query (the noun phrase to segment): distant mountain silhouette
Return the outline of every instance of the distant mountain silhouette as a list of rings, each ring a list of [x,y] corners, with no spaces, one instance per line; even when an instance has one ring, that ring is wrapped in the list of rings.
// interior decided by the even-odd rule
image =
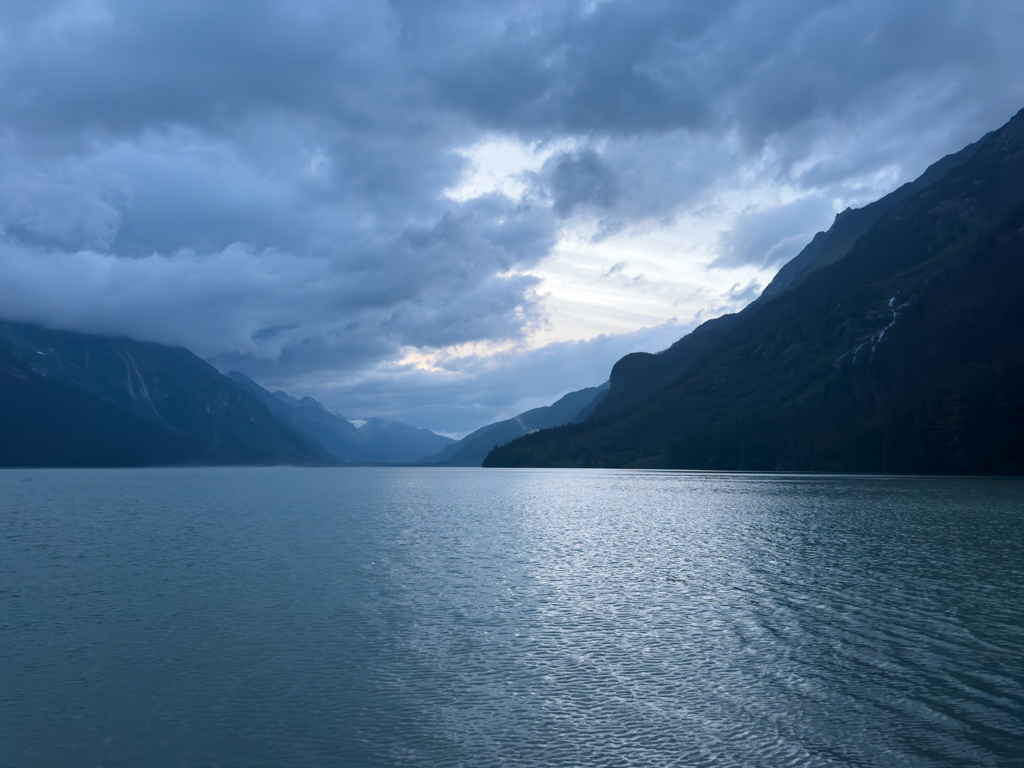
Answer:
[[[604,396],[608,388],[608,382],[598,387],[592,387],[567,394],[551,405],[529,410],[510,419],[489,424],[473,432],[434,455],[421,459],[420,463],[435,463],[456,466],[480,466],[490,451],[519,437],[543,429],[581,421],[592,412],[591,407]]]
[[[228,378],[184,348],[47,329],[35,325],[0,321],[0,466],[134,466],[180,464],[320,464],[331,461],[329,455],[277,420],[251,391]]]
[[[372,462],[420,463],[427,457],[456,442],[451,438],[439,435],[429,430],[414,427],[401,422],[374,417],[358,428],[357,434],[363,441],[363,461]]]
[[[270,392],[243,374],[232,370],[228,376],[250,388],[279,420],[304,436],[309,441],[331,456],[333,460],[345,463],[414,463],[454,443],[453,439],[399,422],[372,417],[358,428],[343,416],[330,412],[320,403],[311,397],[295,398],[282,391]]]
[[[660,354],[629,354],[613,367],[609,392],[585,423],[530,434],[491,452],[484,466],[615,466],[684,468],[1018,474],[1024,472],[1024,110],[1002,128],[932,166],[921,178],[865,208],[840,214],[829,231],[820,234],[782,270],[761,297],[741,312],[707,322]]]
[[[226,376],[184,348],[44,328],[38,325],[0,321],[0,466],[106,466],[323,464],[380,462],[413,462],[455,442],[450,438],[393,421],[372,418],[359,428],[310,397],[298,399],[279,391],[272,394],[241,374]]]
[[[243,374],[232,370],[227,376],[248,388],[256,394],[277,420],[291,428],[333,461],[347,463],[359,461],[359,455],[356,446],[355,427],[347,420],[326,410],[321,404],[312,398],[296,399],[282,392],[271,393]]]

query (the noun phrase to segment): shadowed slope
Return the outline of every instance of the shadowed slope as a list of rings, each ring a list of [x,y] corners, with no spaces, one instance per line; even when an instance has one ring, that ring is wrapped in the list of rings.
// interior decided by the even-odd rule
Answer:
[[[132,466],[174,464],[231,464],[324,463],[329,457],[278,422],[253,394],[183,348],[46,329],[36,325],[0,322],[0,464],[7,466]]]
[[[510,419],[490,424],[475,431],[438,453],[420,460],[424,463],[436,463],[457,466],[480,466],[490,451],[519,437],[543,429],[571,423],[578,420],[582,412],[590,413],[590,407],[606,393],[608,387],[607,383],[597,387],[592,387],[567,394],[551,405],[529,410]]]
[[[484,465],[640,466],[694,468],[1018,473],[1024,471],[1024,261],[1024,113],[974,147],[971,156],[934,183],[905,198],[877,220],[841,259],[812,273],[791,288],[740,313],[705,324],[661,355],[628,356],[614,366],[610,396],[586,424],[530,435],[493,452]]]

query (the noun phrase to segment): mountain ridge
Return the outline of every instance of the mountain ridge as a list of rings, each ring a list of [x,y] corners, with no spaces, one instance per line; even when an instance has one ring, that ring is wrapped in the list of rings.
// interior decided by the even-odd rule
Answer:
[[[727,314],[705,322],[663,351],[656,353],[637,352],[626,356],[615,364],[610,375],[611,387],[608,395],[596,410],[596,417],[606,417],[650,397],[701,363],[724,342],[731,328],[761,308],[768,301],[794,288],[819,269],[844,257],[859,238],[885,214],[908,197],[938,181],[972,157],[997,131],[991,131],[976,142],[931,164],[921,176],[860,209],[848,209],[838,214],[829,230],[817,233],[806,247],[782,267],[760,296],[739,312]]]
[[[312,397],[296,398],[282,391],[270,392],[240,372],[230,371],[228,376],[252,389],[278,418],[327,452],[335,461],[352,464],[369,463],[413,463],[455,442],[450,438],[396,421],[372,417],[358,428],[344,417],[329,411]]]
[[[1020,314],[1024,233],[1024,109],[1006,124],[969,147],[939,178],[917,188],[879,216],[840,259],[809,272],[804,279],[740,313],[709,321],[659,355],[628,355],[613,367],[610,393],[587,423],[529,435],[493,451],[484,466],[655,466],[684,468],[1017,473],[1024,471],[1024,446],[997,422],[1017,424],[1022,417],[1006,381],[1024,390],[1024,317]]]
[[[544,406],[526,411],[511,418],[483,426],[438,453],[419,460],[425,464],[441,464],[453,466],[479,466],[494,447],[503,445],[518,437],[542,429],[570,423],[574,421],[608,390],[608,381],[601,385],[568,393],[549,406]]]
[[[177,464],[325,464],[331,460],[277,420],[254,395],[184,348],[128,339],[47,329],[35,324],[0,322],[0,466],[139,466]]]
[[[847,254],[856,242],[879,218],[908,197],[938,181],[972,157],[976,152],[996,132],[992,131],[957,152],[949,154],[932,164],[917,178],[902,185],[892,192],[858,210],[849,208],[835,215],[835,220],[829,230],[817,233],[809,244],[799,253],[782,267],[758,298],[751,302],[751,306],[763,303],[799,283],[814,271],[835,262]]]
[[[240,373],[224,374],[183,347],[46,328],[41,325],[0,320],[0,466],[71,466],[264,465],[285,464],[313,466],[366,463],[408,463],[453,443],[452,439],[394,421],[370,419],[358,429],[343,417],[328,411],[312,397],[294,398],[282,392],[271,393]]]

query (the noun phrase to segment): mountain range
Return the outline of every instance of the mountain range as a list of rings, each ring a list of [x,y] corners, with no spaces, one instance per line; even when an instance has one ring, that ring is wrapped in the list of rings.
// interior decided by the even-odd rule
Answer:
[[[238,371],[225,375],[184,348],[0,321],[0,466],[99,466],[392,463],[457,466],[547,466],[937,473],[1024,474],[1024,109],[1001,128],[933,164],[920,177],[869,205],[842,212],[778,273],[759,298],[739,312],[709,320],[659,354],[633,353],[615,363],[607,383],[567,394],[555,403],[482,427],[459,441],[380,417],[351,421],[314,400],[264,388]]]
[[[233,371],[228,374],[230,378],[246,386],[255,393],[279,421],[289,426],[308,440],[326,450],[334,461],[346,463],[412,463],[455,443],[453,439],[399,422],[375,417],[365,420],[358,426],[343,416],[329,411],[320,403],[311,397],[295,398],[280,390],[271,393],[243,374]]]
[[[42,328],[31,324],[0,322],[0,466],[139,466],[181,464],[322,464],[332,462],[331,456],[273,417],[257,396],[184,348]]]
[[[394,421],[371,417],[357,426],[309,397],[298,399],[279,391],[272,394],[238,372],[226,376],[184,348],[45,328],[32,324],[0,321],[0,466],[122,466],[382,463],[414,461],[456,442],[450,438]]]
[[[481,428],[460,441],[399,422],[376,417],[353,421],[329,410],[312,397],[297,398],[279,390],[272,392],[235,370],[225,375],[184,348],[45,328],[32,324],[0,321],[0,466],[119,466],[289,464],[312,465],[355,464],[440,464],[452,466],[479,466],[490,449],[536,430],[569,423],[608,390],[606,385],[568,394],[553,404]]]
[[[455,466],[480,466],[491,450],[524,435],[531,434],[540,430],[584,421],[608,391],[608,382],[600,386],[587,388],[567,394],[551,405],[529,410],[510,419],[492,423],[480,428],[436,454],[420,459],[419,463]]]
[[[862,209],[844,211],[776,276],[760,297],[742,311],[708,321],[659,354],[629,354],[613,366],[608,393],[585,422],[532,433],[491,451],[483,466],[653,467],[691,469],[1021,474],[1024,467],[1024,109],[1000,129],[930,167],[921,177]]]

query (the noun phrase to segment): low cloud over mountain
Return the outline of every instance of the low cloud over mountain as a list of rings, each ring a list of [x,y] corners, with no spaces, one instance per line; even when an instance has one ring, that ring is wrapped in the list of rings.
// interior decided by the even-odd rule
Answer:
[[[373,413],[456,434],[604,380],[612,362],[630,350],[662,348],[701,318],[743,302],[838,211],[876,198],[919,174],[929,162],[1001,124],[1024,103],[1024,9],[1013,3],[915,2],[511,2],[203,2],[147,3],[134,0],[8,3],[0,12],[0,318],[183,345],[212,361],[356,416]],[[585,286],[621,262],[631,280],[605,281],[584,310],[572,286]]]

